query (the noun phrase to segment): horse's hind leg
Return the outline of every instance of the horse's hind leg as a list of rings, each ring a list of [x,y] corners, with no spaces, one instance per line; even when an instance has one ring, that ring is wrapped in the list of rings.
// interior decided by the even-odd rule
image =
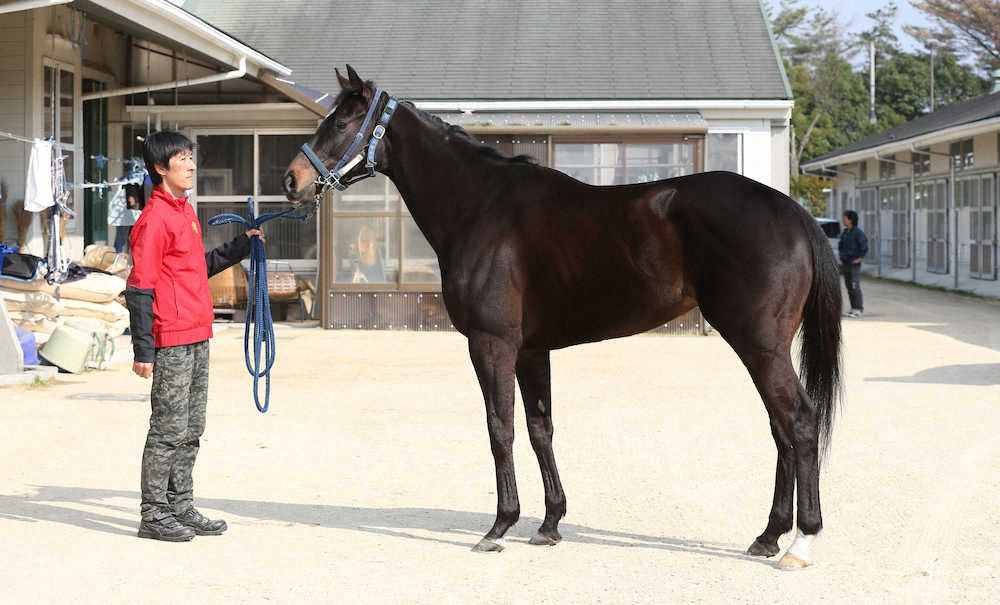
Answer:
[[[797,483],[797,517],[798,533],[795,541],[778,565],[783,568],[804,567],[811,562],[809,548],[822,527],[818,480],[818,426],[816,413],[795,372],[788,351],[759,351],[755,353],[740,355],[751,375],[768,411],[772,432],[778,452],[774,497],[767,527],[748,549],[748,554],[769,557],[779,553],[777,539],[792,529],[792,503],[793,491]]]
[[[530,543],[538,545],[554,545],[561,540],[557,525],[566,512],[566,500],[559,477],[552,447],[553,426],[551,415],[551,389],[550,356],[549,351],[532,351],[522,350],[519,355],[516,367],[516,376],[522,395],[530,441],[539,463],[545,495],[545,519]]]
[[[504,545],[501,539],[507,531],[518,519],[520,511],[514,469],[512,449],[514,434],[515,364],[517,359],[517,346],[507,340],[482,332],[476,332],[469,335],[470,356],[482,389],[486,407],[487,423],[496,472],[497,494],[498,499],[496,520],[492,528],[473,550],[486,552],[503,550]]]

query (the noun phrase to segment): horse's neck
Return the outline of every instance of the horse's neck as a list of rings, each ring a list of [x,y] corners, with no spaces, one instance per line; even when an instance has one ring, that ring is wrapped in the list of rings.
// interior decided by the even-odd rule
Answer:
[[[429,123],[413,109],[401,104],[389,127],[389,166],[386,173],[396,186],[406,203],[408,210],[439,257],[449,248],[455,235],[463,232],[462,225],[477,214],[476,209],[485,196],[476,193],[475,187],[484,183],[485,179],[478,177],[477,173],[485,170],[484,161],[477,157],[462,153],[464,145],[438,126]]]

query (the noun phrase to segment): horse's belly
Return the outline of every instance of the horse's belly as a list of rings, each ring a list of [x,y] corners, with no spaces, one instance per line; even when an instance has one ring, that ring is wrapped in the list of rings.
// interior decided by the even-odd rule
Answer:
[[[664,288],[640,293],[630,292],[626,288],[616,292],[590,292],[576,296],[568,295],[557,303],[544,306],[539,309],[526,309],[524,320],[524,343],[530,347],[552,349],[636,334],[655,328],[695,307],[697,303],[693,297],[685,294],[682,287],[667,284]],[[532,310],[537,312],[536,316],[531,315]]]

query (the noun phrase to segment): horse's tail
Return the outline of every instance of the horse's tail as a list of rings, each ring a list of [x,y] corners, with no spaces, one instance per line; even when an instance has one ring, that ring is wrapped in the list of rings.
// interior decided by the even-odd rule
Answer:
[[[841,395],[841,294],[838,268],[830,246],[822,230],[816,222],[810,218],[807,230],[812,250],[813,267],[811,288],[804,308],[801,330],[800,365],[800,378],[805,382],[805,389],[816,410],[819,433],[819,453],[821,460],[829,447],[834,417]]]

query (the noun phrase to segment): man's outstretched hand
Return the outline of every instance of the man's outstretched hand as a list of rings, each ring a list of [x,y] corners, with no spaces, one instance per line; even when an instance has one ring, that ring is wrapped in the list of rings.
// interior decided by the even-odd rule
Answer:
[[[252,238],[255,235],[259,237],[262,242],[266,242],[263,232],[259,229],[251,229],[245,232],[248,238]]]

